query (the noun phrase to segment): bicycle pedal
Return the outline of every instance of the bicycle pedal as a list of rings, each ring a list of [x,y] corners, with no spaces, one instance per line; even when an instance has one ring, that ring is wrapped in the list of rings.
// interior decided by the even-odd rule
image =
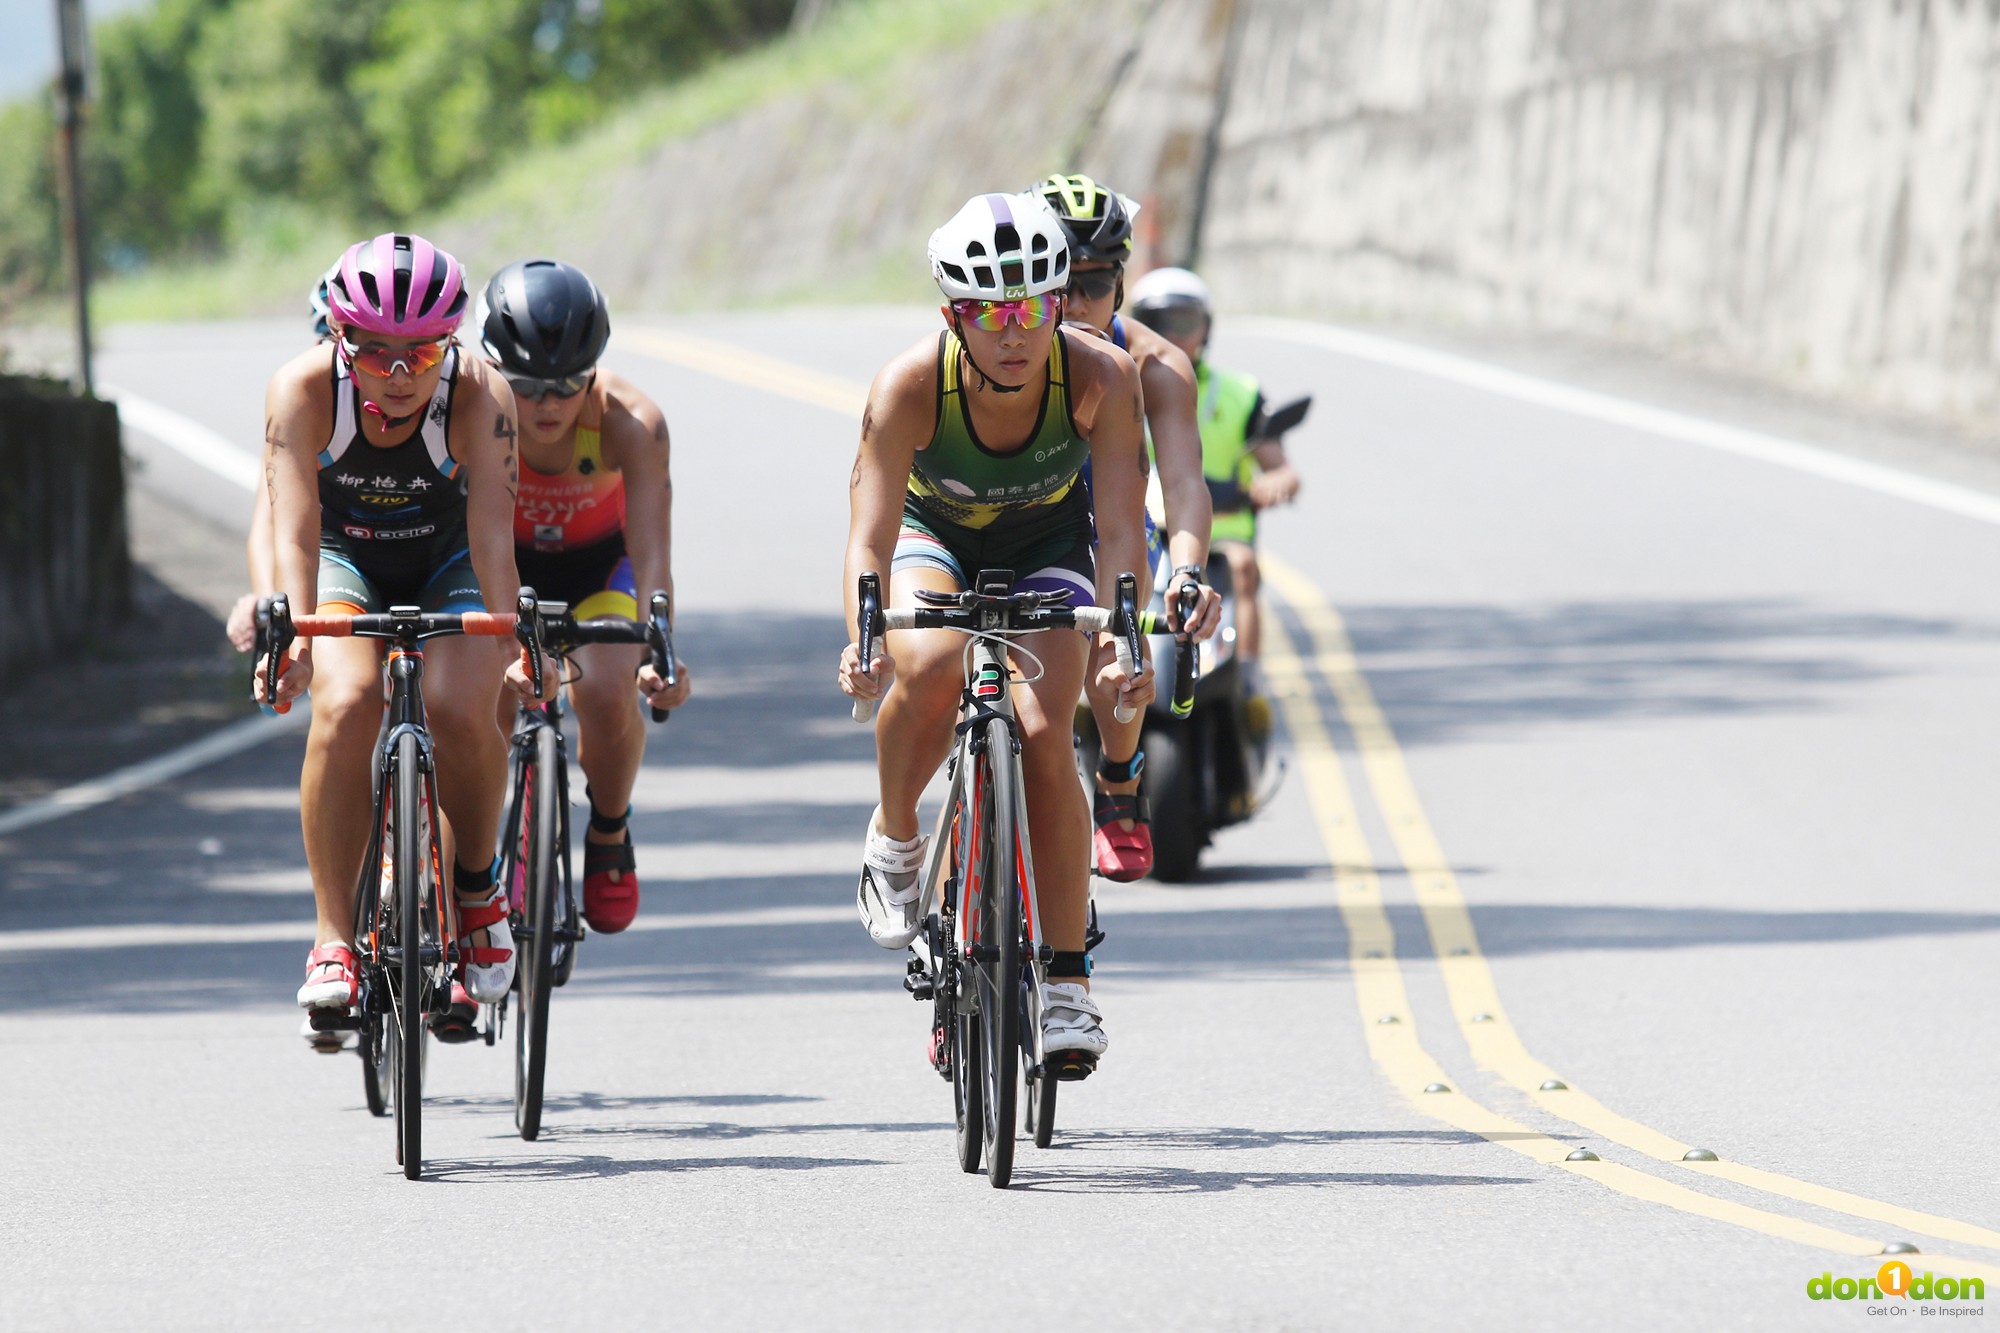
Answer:
[[[308,1010],[308,1019],[313,1030],[317,1033],[335,1033],[357,1030],[362,1026],[360,1016],[353,1011],[324,1007]]]
[[[903,980],[903,987],[916,1001],[931,1001],[935,995],[935,984],[927,967],[920,960],[913,958],[908,962]]]
[[[1064,1051],[1051,1054],[1044,1067],[1046,1074],[1061,1082],[1071,1082],[1085,1080],[1096,1069],[1098,1057],[1093,1053],[1078,1051]]]

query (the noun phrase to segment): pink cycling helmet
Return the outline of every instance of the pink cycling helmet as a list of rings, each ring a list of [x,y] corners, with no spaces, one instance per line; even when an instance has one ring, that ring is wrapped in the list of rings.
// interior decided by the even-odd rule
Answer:
[[[328,284],[328,307],[334,322],[349,328],[395,337],[437,338],[454,332],[464,316],[468,298],[463,268],[455,258],[417,235],[385,233],[349,247]]]

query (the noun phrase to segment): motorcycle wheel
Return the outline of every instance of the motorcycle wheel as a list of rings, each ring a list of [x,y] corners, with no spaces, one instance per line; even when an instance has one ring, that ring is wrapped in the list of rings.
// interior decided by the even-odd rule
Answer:
[[[1165,882],[1176,883],[1192,881],[1199,872],[1199,858],[1208,840],[1198,797],[1192,725],[1148,726],[1141,742],[1147,757],[1144,785],[1151,808],[1151,825],[1154,853],[1153,878]]]

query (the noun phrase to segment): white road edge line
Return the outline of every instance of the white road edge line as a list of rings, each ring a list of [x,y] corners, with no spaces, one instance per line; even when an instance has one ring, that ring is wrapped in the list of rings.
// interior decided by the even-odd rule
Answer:
[[[1567,385],[1387,338],[1337,326],[1261,317],[1232,321],[1231,329],[1249,335],[1312,345],[1357,359],[1442,379],[1502,397],[1784,467],[1991,524],[2000,525],[2000,496],[1860,460],[1824,448]]]
[[[106,385],[98,387],[99,396],[117,403],[122,423],[162,443],[202,467],[248,491],[255,491],[258,480],[258,460],[254,455],[238,447],[205,425],[122,389]]]
[[[63,789],[0,815],[0,837],[62,818],[161,783],[301,728],[309,714],[306,707],[298,706],[282,717],[261,714],[240,720],[204,738],[157,757]]]

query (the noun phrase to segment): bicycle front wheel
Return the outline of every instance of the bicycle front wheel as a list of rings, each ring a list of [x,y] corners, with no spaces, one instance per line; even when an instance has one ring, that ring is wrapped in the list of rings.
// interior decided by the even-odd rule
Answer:
[[[429,860],[423,817],[424,792],[416,736],[406,731],[398,740],[392,759],[391,787],[392,891],[389,931],[399,950],[394,965],[390,1032],[398,1158],[407,1179],[421,1178],[421,1108],[426,1006],[422,952],[424,937],[422,907]]]
[[[1032,966],[1024,965],[1021,970],[1020,993],[1020,1030],[1021,1048],[1027,1063],[1025,1078],[1027,1127],[1037,1148],[1048,1148],[1052,1142],[1058,1083],[1046,1070],[1037,1071],[1035,1067],[1036,1035],[1030,1023],[1038,1010],[1031,998],[1037,980]]]
[[[553,966],[558,828],[557,738],[553,729],[545,725],[534,728],[533,743],[522,755],[518,825],[508,832],[518,849],[524,939],[518,940],[517,988],[521,1012],[516,1026],[514,1104],[516,1126],[522,1139],[532,1141],[538,1136],[542,1111],[550,998],[555,982]]]
[[[1003,726],[991,722],[981,763],[986,772],[992,816],[988,823],[989,871],[979,896],[974,925],[974,976],[977,992],[985,1151],[990,1186],[1003,1189],[1010,1183],[1016,1128],[1017,1093],[1020,1085],[1020,999],[1022,904],[1019,874],[1027,830],[1016,826],[1018,769],[1013,762],[1009,734]]]

